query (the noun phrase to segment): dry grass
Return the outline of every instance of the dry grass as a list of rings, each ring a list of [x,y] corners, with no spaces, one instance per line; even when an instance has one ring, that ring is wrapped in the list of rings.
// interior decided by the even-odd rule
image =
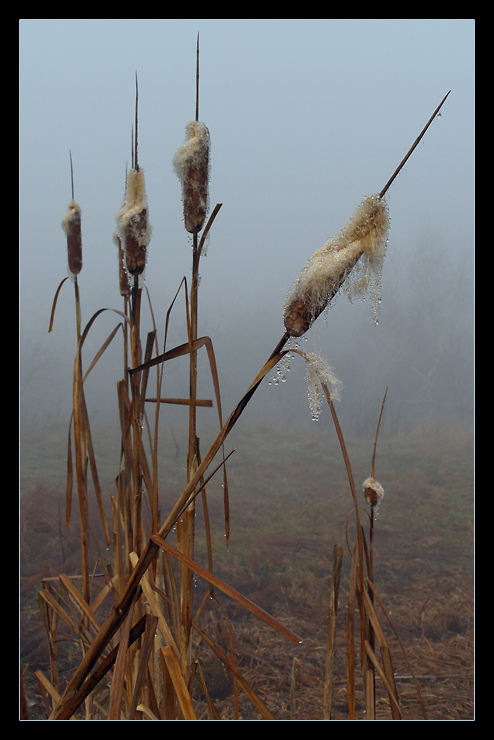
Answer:
[[[333,547],[340,541],[350,507],[344,467],[334,453],[334,444],[316,429],[305,432],[302,448],[298,430],[241,428],[236,433],[238,448],[229,465],[232,494],[231,517],[232,537],[228,553],[224,547],[221,494],[210,495],[209,510],[215,555],[213,572],[304,638],[300,645],[293,645],[219,591],[220,605],[210,600],[203,614],[201,628],[225,650],[229,644],[229,621],[233,628],[238,667],[278,720],[322,718],[326,654],[327,614],[331,591]],[[418,681],[428,720],[473,719],[473,676],[472,473],[471,440],[459,431],[447,437],[414,435],[395,440],[381,439],[377,467],[383,475],[386,493],[376,524],[375,541],[376,554],[375,581],[406,650],[409,666],[393,633],[385,621],[383,626],[392,648],[395,677],[404,719],[422,719],[413,677]],[[47,643],[40,620],[36,594],[42,577],[78,572],[77,517],[65,531],[63,484],[58,497],[52,489],[38,489],[25,479],[21,513],[25,531],[31,534],[21,562],[21,631],[22,663],[32,719],[47,718],[34,670],[50,676]],[[333,719],[348,720],[346,673],[346,639],[345,616],[348,593],[349,552],[344,545],[334,660]],[[233,683],[222,662],[195,637],[196,656],[217,710],[223,718],[233,717]],[[71,675],[81,655],[68,630],[60,622],[58,647],[61,683]],[[350,441],[354,468],[363,478],[372,453],[368,443]],[[389,706],[378,677],[377,718],[389,719]],[[241,691],[239,711],[241,718],[258,719],[258,712]],[[193,694],[197,715],[207,719],[209,706],[197,685]],[[197,559],[203,563],[206,549],[199,512],[198,523]],[[357,717],[364,718],[363,693],[357,687]],[[303,451],[303,465],[293,466],[293,450]],[[194,587],[199,602],[206,590],[196,578]],[[57,541],[59,509],[62,517],[63,544]],[[173,500],[170,492],[160,497],[164,508]],[[451,488],[449,474],[454,471],[455,489]],[[307,495],[307,480],[311,482],[312,496]]]

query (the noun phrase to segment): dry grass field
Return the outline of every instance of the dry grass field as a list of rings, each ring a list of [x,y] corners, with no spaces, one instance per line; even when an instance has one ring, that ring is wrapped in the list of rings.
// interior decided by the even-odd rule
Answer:
[[[238,446],[229,463],[231,534],[229,550],[225,546],[221,490],[210,490],[209,511],[214,549],[214,573],[299,634],[303,643],[294,645],[219,591],[202,618],[203,629],[226,649],[229,643],[228,623],[232,625],[238,667],[277,720],[321,720],[333,547],[339,543],[344,549],[336,633],[332,720],[348,720],[346,668],[346,616],[350,557],[345,540],[347,524],[352,539],[352,506],[345,470],[334,431],[321,420],[302,435],[295,429],[240,426],[232,443]],[[383,625],[389,640],[403,720],[470,720],[474,718],[473,611],[473,458],[471,434],[460,429],[440,432],[428,431],[380,441],[377,464],[385,495],[375,523],[374,582],[400,640],[387,623]],[[64,519],[64,456],[54,466],[53,443],[63,431],[55,429],[23,431],[21,464],[21,660],[30,720],[48,718],[35,670],[49,675],[48,643],[39,612],[37,593],[44,578],[80,573],[78,519],[66,529]],[[214,704],[223,719],[234,719],[234,684],[216,655],[197,644],[198,658]],[[68,629],[60,625],[58,656],[61,686],[80,663],[80,647]],[[372,444],[365,440],[347,441],[356,480],[367,478]],[[391,719],[388,697],[378,676],[376,680],[376,719]],[[259,713],[241,690],[237,696],[237,716],[242,720],[260,719]],[[205,562],[206,548],[198,506],[196,561]],[[194,697],[199,718],[211,719],[198,691]],[[159,494],[163,507],[173,503],[173,484]],[[357,690],[357,719],[365,719],[364,696]],[[195,600],[200,601],[205,587],[195,579]],[[109,470],[103,485],[109,497],[112,485]],[[100,702],[110,689],[102,681]],[[51,469],[43,467],[51,454]],[[93,540],[92,557],[97,560]]]

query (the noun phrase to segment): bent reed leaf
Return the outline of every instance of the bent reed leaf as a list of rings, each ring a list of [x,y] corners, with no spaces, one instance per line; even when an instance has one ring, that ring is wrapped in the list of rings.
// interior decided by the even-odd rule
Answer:
[[[56,307],[61,289],[63,285],[69,278],[65,277],[60,283],[56,291],[54,296],[50,318],[48,333],[52,332],[54,322]]]
[[[300,644],[302,641],[300,637],[274,617],[235,589],[207,570],[197,563],[193,561],[171,545],[164,539],[158,535],[152,535],[151,540],[157,545],[172,555],[181,563],[214,586],[218,588],[278,632],[283,636],[295,644]]]

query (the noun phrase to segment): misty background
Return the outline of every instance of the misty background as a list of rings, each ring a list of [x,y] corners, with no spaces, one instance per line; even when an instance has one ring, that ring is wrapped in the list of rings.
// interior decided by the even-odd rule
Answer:
[[[162,342],[165,315],[183,278],[191,273],[191,241],[183,226],[180,186],[171,161],[195,112],[196,37],[200,34],[200,116],[211,133],[210,207],[222,202],[201,264],[199,334],[211,336],[216,355],[225,418],[243,394],[283,334],[283,304],[286,293],[309,256],[342,227],[366,194],[380,192],[445,94],[452,90],[441,112],[387,194],[391,220],[389,244],[383,271],[380,321],[375,327],[369,302],[350,303],[344,293],[310,331],[301,349],[316,352],[329,362],[343,385],[338,412],[344,431],[373,436],[384,390],[389,387],[382,432],[473,424],[474,233],[474,21],[470,19],[20,19],[19,36],[20,193],[19,328],[21,429],[59,423],[68,429],[75,340],[74,287],[68,280],[61,289],[52,333],[47,330],[55,291],[67,272],[66,240],[60,224],[71,197],[69,149],[73,158],[75,197],[82,210],[83,268],[79,278],[83,326],[99,308],[123,309],[118,287],[117,252],[112,237],[123,194],[126,167],[130,166],[136,70],[139,82],[139,163],[145,174],[152,234],[145,277]],[[266,378],[245,412],[242,424],[312,425],[302,358],[294,357],[287,382],[274,387]],[[117,424],[116,384],[123,374],[120,333],[88,379],[87,397],[92,423]],[[85,368],[120,319],[108,310],[98,317],[85,344]],[[165,396],[188,395],[187,360],[169,363]],[[173,308],[168,348],[186,340],[183,289]],[[214,398],[205,351],[200,358],[200,397]],[[186,424],[186,410],[166,408],[174,424]],[[218,423],[214,410],[199,410],[199,424]],[[150,315],[144,310],[143,333],[152,328]],[[318,424],[331,423],[327,408]]]

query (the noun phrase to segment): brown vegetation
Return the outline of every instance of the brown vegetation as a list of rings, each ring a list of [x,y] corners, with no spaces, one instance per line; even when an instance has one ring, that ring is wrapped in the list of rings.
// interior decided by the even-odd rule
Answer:
[[[71,272],[75,293],[77,343],[73,369],[73,407],[67,443],[66,481],[63,505],[58,491],[39,487],[22,495],[21,553],[23,586],[23,659],[37,668],[23,668],[28,718],[107,720],[158,719],[339,719],[344,706],[345,719],[405,718],[399,681],[407,681],[405,692],[417,716],[426,717],[426,703],[396,625],[402,600],[392,615],[393,594],[386,593],[392,574],[388,573],[382,589],[377,578],[386,562],[378,551],[376,514],[382,496],[364,499],[327,384],[338,385],[325,363],[286,344],[301,331],[293,327],[286,331],[228,418],[224,422],[213,341],[198,334],[199,267],[205,239],[221,207],[218,203],[207,221],[209,168],[209,132],[196,115],[174,160],[182,185],[185,230],[192,234],[191,279],[182,281],[166,315],[164,335],[160,338],[149,296],[143,285],[151,235],[143,175],[137,157],[138,85],[131,169],[126,178],[124,203],[117,215],[117,238],[122,251],[118,268],[125,266],[129,290],[122,286],[122,272],[114,274],[121,287],[123,310],[99,309],[82,325],[79,279],[83,256]],[[253,519],[238,564],[221,562],[224,546],[232,546],[232,518],[226,442],[261,381],[291,351],[309,363],[314,417],[326,399],[336,436],[345,483],[333,490],[346,507],[345,521],[330,545],[325,527],[335,514],[313,483],[318,468],[309,467],[305,481],[307,499],[291,509],[286,485],[277,475],[265,498],[254,494],[242,514]],[[301,323],[310,325],[352,273],[367,287],[369,267],[382,260],[388,221],[383,192],[367,201],[343,233],[340,253],[352,252],[342,269],[330,270],[330,289],[314,289],[320,270],[309,270],[309,282],[302,287],[305,314]],[[122,338],[124,376],[117,380],[120,454],[111,489],[103,485],[94,433],[86,404],[86,380],[116,337]],[[188,406],[186,483],[167,500],[160,474],[162,447],[160,408],[169,403]],[[189,393],[185,399],[165,396],[167,364],[181,357],[189,358]],[[95,356],[88,359],[86,341],[103,310],[115,313],[118,322]],[[201,450],[196,414],[199,405],[216,406],[218,430],[207,451]],[[207,353],[215,401],[197,398],[198,352]],[[168,319],[184,299],[184,343],[169,349]],[[427,601],[411,601],[412,582],[405,596],[423,635]],[[249,458],[249,474],[261,472],[260,489],[273,476],[273,462],[266,467]],[[74,247],[73,224],[81,236],[80,210],[74,209],[67,232],[69,253]],[[370,472],[365,470],[366,489],[377,491],[374,470],[378,422]],[[42,624],[46,639],[45,663],[31,628]],[[144,335],[142,304],[148,299],[153,325]],[[268,506],[268,517],[262,523],[255,517],[256,506]],[[57,300],[65,278],[55,293],[49,331],[54,327]],[[219,507],[211,492],[219,479],[223,490]],[[275,537],[276,509],[287,530]],[[469,624],[467,617],[455,621],[444,614],[447,625]],[[37,608],[34,612],[33,588],[38,578]],[[305,459],[299,438],[298,465]],[[300,559],[300,571],[287,565]]]

